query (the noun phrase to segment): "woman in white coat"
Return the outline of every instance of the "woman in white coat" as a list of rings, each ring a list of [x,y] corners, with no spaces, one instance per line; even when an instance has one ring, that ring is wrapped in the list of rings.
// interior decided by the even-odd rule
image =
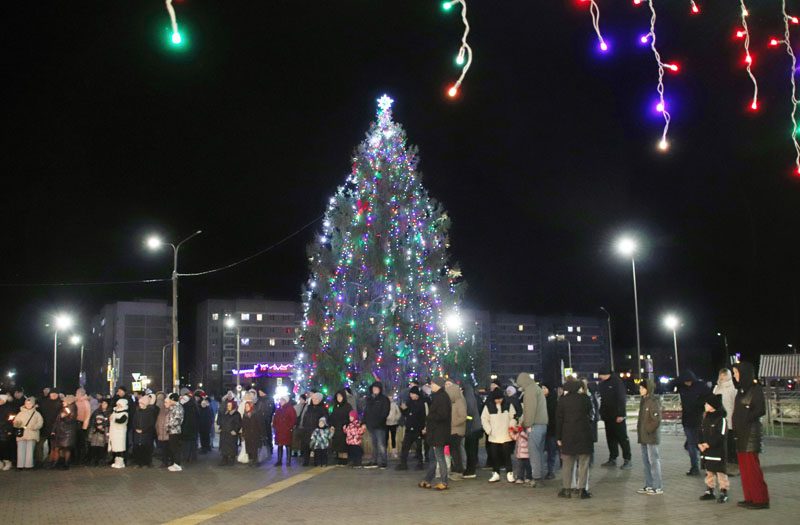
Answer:
[[[129,421],[128,410],[128,399],[122,398],[117,401],[110,418],[109,435],[109,449],[114,457],[114,461],[111,468],[125,468],[124,456],[126,449],[128,419]]]

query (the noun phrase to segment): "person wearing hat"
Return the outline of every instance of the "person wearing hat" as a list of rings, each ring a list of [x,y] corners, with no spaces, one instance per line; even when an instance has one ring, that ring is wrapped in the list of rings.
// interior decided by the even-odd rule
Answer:
[[[310,440],[310,446],[313,451],[314,457],[314,466],[328,466],[328,450],[330,446],[332,436],[336,432],[333,428],[328,426],[326,417],[321,417],[318,422],[318,428],[313,431]]]
[[[264,426],[263,421],[256,410],[256,403],[250,399],[244,400],[244,411],[241,417],[242,437],[242,446],[246,448],[246,452],[250,466],[255,467],[259,465],[259,450],[263,442],[263,436]]]
[[[747,362],[742,362],[734,365],[734,379],[739,386],[735,400],[733,420],[733,427],[736,434],[736,444],[744,501],[738,502],[738,506],[754,510],[769,509],[769,493],[760,464],[759,457],[761,450],[761,418],[766,414],[766,405],[762,388],[756,379],[753,365]]]
[[[53,452],[50,457],[55,463],[55,467],[65,470],[69,468],[70,460],[77,443],[77,437],[78,427],[76,418],[77,412],[77,408],[75,404],[76,398],[72,395],[68,395],[63,399],[61,409],[57,417],[52,430],[53,436]]]
[[[724,503],[728,501],[729,480],[726,472],[727,444],[727,424],[726,415],[721,395],[711,393],[706,396],[704,405],[705,411],[701,426],[700,441],[698,445],[701,455],[702,466],[706,471],[705,483],[707,488],[700,500],[715,500],[719,503]],[[719,488],[719,497],[715,496],[714,489],[717,484]]]
[[[545,396],[541,388],[535,380],[533,374],[523,372],[518,375],[516,381],[518,388],[522,392],[521,405],[516,404],[515,409],[520,418],[520,425],[528,430],[528,446],[533,480],[530,484],[533,488],[546,475],[544,462],[545,444],[548,421],[549,421]]]
[[[95,466],[107,465],[106,460],[108,445],[108,436],[110,421],[111,409],[108,399],[102,399],[99,404],[98,408],[94,411],[90,417],[91,424],[89,430],[89,464]]]
[[[200,454],[206,454],[211,451],[212,445],[212,438],[214,423],[214,414],[211,405],[210,400],[204,391],[197,389],[194,393],[195,403],[197,407],[198,419],[198,433],[200,441]]]
[[[28,470],[34,468],[34,449],[39,439],[40,429],[42,429],[44,422],[42,415],[36,410],[36,399],[33,397],[28,397],[19,411],[14,418],[12,426],[16,429],[24,428],[22,436],[16,436],[17,450],[17,469],[24,469]]]
[[[180,396],[175,393],[171,393],[165,400],[165,406],[168,411],[166,425],[168,435],[167,460],[168,465],[167,470],[173,472],[178,472],[182,471],[181,462],[181,432],[184,415],[183,408],[180,402]]]
[[[626,414],[626,406],[627,398],[625,386],[618,376],[611,373],[610,368],[604,367],[598,374],[600,381],[598,385],[598,393],[600,397],[600,417],[604,423],[609,456],[608,461],[600,465],[604,467],[616,467],[619,448],[622,452],[623,462],[621,468],[626,470],[632,468],[631,462],[632,458],[630,443],[627,433]]]
[[[405,419],[405,432],[401,446],[400,458],[400,462],[396,469],[399,470],[408,470],[408,458],[411,447],[415,446],[417,465],[417,470],[422,470],[424,466],[422,451],[422,437],[425,426],[426,411],[425,402],[421,399],[420,390],[418,386],[412,386],[408,392],[408,400],[401,403],[400,408],[401,412]]]
[[[130,416],[130,412],[127,398],[123,397],[119,397],[114,406],[109,421],[109,448],[114,459],[112,468],[118,469],[125,468],[125,455],[127,448],[127,439]]]
[[[34,453],[34,457],[37,464],[44,462],[44,443],[47,442],[48,446],[49,456],[46,464],[49,468],[54,464],[57,458],[51,460],[54,448],[52,438],[52,430],[62,406],[62,403],[57,388],[51,388],[46,399],[42,399],[38,406],[43,419],[43,426],[40,433],[40,438],[36,446]]]
[[[315,392],[310,396],[310,400],[304,408],[302,414],[297,431],[301,432],[300,440],[301,452],[303,459],[302,466],[309,466],[311,456],[310,439],[311,435],[317,427],[320,418],[326,416],[327,412],[322,402],[324,398],[320,392]]]
[[[134,414],[131,420],[133,428],[133,454],[134,465],[141,467],[151,467],[154,447],[154,442],[156,438],[156,425],[159,409],[155,404],[155,396],[152,394],[147,394],[139,398],[139,408]]]
[[[365,468],[380,468],[385,469],[388,463],[387,446],[386,448],[388,430],[386,421],[390,411],[391,403],[389,399],[384,393],[383,382],[376,381],[371,384],[369,394],[366,400],[363,416],[363,421],[366,426],[371,438],[373,461],[365,466]]]
[[[489,459],[493,473],[489,480],[490,484],[501,480],[500,469],[505,468],[507,481],[512,484],[515,480],[512,465],[511,455],[514,447],[514,440],[511,435],[510,429],[517,426],[517,413],[513,403],[508,400],[501,389],[495,389],[490,392],[486,404],[483,409],[481,416],[482,427],[487,436]]]
[[[182,406],[183,410],[183,419],[181,429],[182,455],[182,459],[185,464],[193,463],[197,461],[198,438],[198,408],[193,397],[191,392],[187,389],[183,387],[182,393],[179,397],[179,402]]]
[[[445,390],[445,379],[439,376],[430,383],[431,395],[430,409],[427,415],[423,433],[434,454],[435,460],[429,462],[424,479],[417,484],[421,488],[434,488],[438,490],[448,490],[448,471],[444,448],[450,442],[452,415],[451,416],[452,403]],[[436,474],[437,466],[438,466],[441,481],[435,485],[431,484]]]
[[[239,437],[242,427],[242,417],[238,410],[237,404],[235,400],[231,399],[225,402],[225,410],[220,412],[217,417],[217,424],[220,430],[220,434],[219,447],[221,458],[220,466],[233,466],[236,462],[236,456],[238,451]]]
[[[334,430],[331,442],[332,453],[336,454],[337,465],[344,466],[347,464],[347,448],[345,428],[349,422],[349,413],[353,408],[347,401],[346,391],[343,388],[335,393],[333,401],[333,405],[329,419],[330,425]]]
[[[262,445],[266,448],[267,456],[271,457],[273,452],[272,431],[272,421],[275,410],[275,404],[273,399],[268,395],[266,387],[262,385],[257,388],[257,398],[255,404],[255,413],[261,426]]]
[[[286,450],[286,467],[290,466],[291,462],[291,450],[293,438],[293,432],[295,428],[297,416],[294,407],[290,404],[288,395],[284,395],[279,400],[279,407],[275,413],[273,419],[273,424],[275,432],[275,443],[277,447],[277,456],[275,464],[276,467],[282,466],[283,455],[284,447]]]

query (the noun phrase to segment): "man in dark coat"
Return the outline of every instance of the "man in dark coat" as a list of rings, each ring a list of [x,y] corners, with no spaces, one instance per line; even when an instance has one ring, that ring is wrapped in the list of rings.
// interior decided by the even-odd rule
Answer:
[[[203,391],[195,391],[195,402],[197,406],[198,420],[198,432],[200,440],[200,454],[206,454],[211,451],[212,445],[212,439],[214,420],[214,414],[208,397]]]
[[[159,409],[155,404],[155,396],[143,396],[140,400],[139,405],[139,409],[135,412],[130,421],[133,428],[133,448],[132,453],[134,464],[140,467],[151,467],[154,444],[156,437],[156,421],[158,417]]]
[[[366,400],[363,420],[370,434],[374,459],[372,464],[365,466],[365,468],[374,468],[379,467],[383,469],[387,467],[388,460],[386,447],[387,439],[387,427],[386,422],[390,409],[390,401],[388,397],[383,394],[383,386],[381,382],[377,381],[370,386],[370,394]]]
[[[682,409],[682,423],[686,438],[685,446],[690,458],[690,469],[686,474],[690,476],[699,476],[700,451],[698,447],[704,410],[704,402],[710,392],[707,386],[699,380],[691,370],[686,370],[680,374],[678,388],[680,396]]]
[[[197,459],[198,425],[198,411],[191,392],[187,392],[181,395],[180,402],[183,407],[184,416],[181,428],[182,455],[184,463],[194,463]]]
[[[558,497],[571,497],[571,490],[574,466],[576,461],[578,465],[578,486],[581,490],[581,498],[586,499],[591,497],[588,487],[588,475],[590,458],[593,451],[593,444],[591,424],[592,405],[588,396],[579,391],[582,383],[570,377],[564,385],[565,395],[558,400],[556,412],[556,433],[557,443],[560,448],[563,465],[562,472],[562,489]]]
[[[626,403],[627,399],[625,387],[621,380],[607,368],[599,372],[600,382],[597,389],[601,399],[600,408],[600,417],[604,423],[609,453],[609,460],[601,465],[605,467],[615,467],[619,452],[618,447],[622,449],[623,461],[622,469],[631,469],[631,449],[627,432],[626,415]]]
[[[548,415],[548,422],[545,443],[547,472],[544,479],[549,480],[555,478],[555,472],[556,460],[559,456],[557,442],[555,434],[556,420],[556,413],[558,397],[557,390],[553,391],[546,385],[541,385],[546,399],[546,404]]]
[[[477,477],[476,472],[478,465],[478,458],[479,442],[484,433],[483,430],[480,417],[483,403],[476,393],[472,384],[468,380],[464,386],[464,397],[466,401],[467,411],[467,422],[465,438],[466,465],[463,478],[468,479],[473,479]]]
[[[436,460],[429,462],[427,471],[424,480],[418,484],[423,488],[431,488],[431,483],[435,476],[438,464],[441,481],[433,487],[439,490],[446,490],[448,485],[447,468],[444,450],[445,446],[449,443],[451,434],[451,417],[452,403],[445,390],[445,379],[440,377],[433,380],[430,385],[432,393],[430,407],[423,432]]]
[[[422,432],[425,427],[426,409],[425,403],[420,396],[420,391],[418,387],[412,386],[408,392],[408,400],[401,403],[400,408],[401,412],[405,419],[405,433],[401,447],[400,460],[400,464],[395,468],[398,470],[408,470],[408,457],[411,447],[415,446],[418,470],[423,470],[422,441]]]
[[[43,426],[40,432],[40,440],[37,442],[35,454],[40,458],[40,462],[44,458],[43,451],[45,441],[47,441],[50,450],[53,450],[52,436],[51,436],[54,425],[62,406],[57,389],[53,388],[49,393],[47,398],[43,399],[39,402],[39,409],[43,418]]]
[[[272,440],[272,420],[275,409],[274,401],[267,393],[264,386],[258,388],[258,395],[255,410],[259,422],[262,426],[262,442],[266,449],[268,456],[272,456],[273,445]]]
[[[310,466],[310,438],[313,431],[318,426],[319,418],[327,416],[327,411],[323,403],[323,395],[315,391],[301,413],[301,419],[299,425],[299,429],[302,433],[301,440],[301,452],[303,459],[302,466]]]
[[[761,450],[761,418],[766,412],[766,405],[762,388],[755,377],[755,371],[752,364],[744,362],[734,365],[734,378],[738,386],[734,407],[733,420],[733,429],[736,435],[736,446],[744,497],[744,501],[737,502],[739,506],[751,509],[769,509],[769,497],[768,488],[765,482],[758,457]]]

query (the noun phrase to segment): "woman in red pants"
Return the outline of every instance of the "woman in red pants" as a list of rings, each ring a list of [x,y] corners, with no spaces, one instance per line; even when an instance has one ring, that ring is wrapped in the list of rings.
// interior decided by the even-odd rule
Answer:
[[[759,460],[759,454],[761,450],[761,424],[760,419],[765,413],[765,401],[763,391],[755,378],[753,364],[742,362],[734,365],[733,372],[738,386],[733,415],[733,429],[736,439],[737,456],[739,461],[741,480],[745,500],[738,503],[740,507],[751,509],[769,509],[769,498],[768,489],[764,479]]]

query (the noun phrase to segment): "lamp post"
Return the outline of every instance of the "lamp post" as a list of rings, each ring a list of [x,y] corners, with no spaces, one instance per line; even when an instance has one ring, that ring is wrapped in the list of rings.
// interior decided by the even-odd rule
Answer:
[[[611,317],[609,312],[605,308],[601,306],[600,309],[605,312],[607,316],[608,334],[609,350],[610,368],[611,372],[615,372],[613,353],[613,349],[611,327]]]
[[[641,364],[641,355],[640,334],[639,319],[638,296],[635,261],[634,255],[638,248],[637,242],[633,239],[629,237],[622,237],[617,243],[617,251],[624,256],[630,257],[632,268],[633,285],[634,295],[635,318],[636,330],[637,356],[637,375],[638,379],[642,379]]]
[[[172,343],[168,343],[163,345],[161,351],[162,354],[161,359],[161,387],[162,391],[166,393],[165,378],[165,352],[168,347],[172,346]]]
[[[677,329],[681,326],[680,320],[675,314],[669,314],[665,316],[663,323],[665,327],[673,332],[674,352],[675,362],[676,376],[676,380],[680,375],[678,358],[677,335]]]
[[[230,329],[235,328],[236,332],[236,380],[237,392],[239,391],[240,383],[240,327],[233,318],[229,317],[225,319],[225,326]]]
[[[80,345],[80,356],[79,379],[79,386],[84,387],[85,380],[84,379],[84,372],[83,368],[84,356],[84,345],[81,336],[76,334],[71,336],[70,340],[70,344],[74,346]]]
[[[562,342],[566,341],[568,348],[568,365],[570,369],[572,369],[571,348],[571,343],[568,337],[562,334],[553,334],[548,337],[548,341],[558,341]]]
[[[74,322],[71,316],[64,314],[57,314],[54,320],[54,342],[53,373],[53,389],[57,388],[57,361],[58,335],[59,331],[68,330],[73,326]]]
[[[178,296],[178,256],[181,245],[203,232],[200,229],[188,237],[176,244],[166,243],[157,236],[152,236],[147,239],[146,244],[149,249],[155,251],[166,245],[170,246],[173,252],[172,293],[172,346],[173,350],[172,354],[172,377],[173,391],[178,393],[179,387],[179,367],[178,363],[179,359],[178,350],[178,308],[177,304]]]
[[[723,341],[723,344],[725,352],[725,366],[726,368],[730,367],[731,363],[727,339],[727,335],[723,333],[719,332],[716,333],[717,337],[722,337]]]

